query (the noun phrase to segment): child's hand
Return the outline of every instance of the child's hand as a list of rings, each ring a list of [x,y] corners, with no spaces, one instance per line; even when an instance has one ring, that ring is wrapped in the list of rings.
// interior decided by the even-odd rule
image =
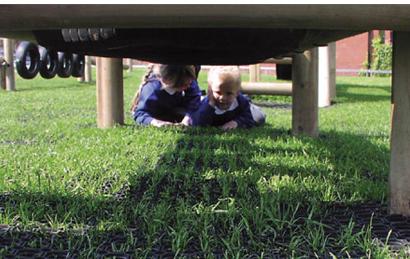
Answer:
[[[173,125],[175,124],[167,121],[164,121],[156,119],[154,119],[151,121],[151,125],[156,126],[154,127],[158,127],[169,126]]]
[[[208,86],[207,95],[209,103],[210,106],[215,107],[216,102],[214,98],[211,86],[210,85]]]
[[[228,122],[221,126],[221,129],[225,131],[237,128],[238,127],[238,123],[236,121],[232,120]]]
[[[185,115],[185,117],[183,119],[180,124],[184,126],[191,126],[192,124],[192,120],[190,116],[189,115]]]

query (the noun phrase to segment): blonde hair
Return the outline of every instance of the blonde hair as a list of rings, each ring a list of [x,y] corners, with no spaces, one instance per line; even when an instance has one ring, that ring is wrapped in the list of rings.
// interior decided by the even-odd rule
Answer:
[[[192,65],[184,65],[162,64],[149,64],[147,68],[147,72],[143,75],[142,81],[138,89],[133,98],[130,111],[134,111],[137,106],[139,102],[140,96],[143,86],[147,84],[150,81],[154,79],[162,79],[171,82],[171,87],[176,88],[183,83],[182,82],[188,78],[194,79],[196,78],[195,67]]]
[[[208,84],[212,86],[214,84],[219,81],[219,82],[223,82],[225,84],[231,84],[236,86],[238,90],[240,90],[241,84],[241,78],[240,71],[238,66],[214,66],[209,70],[208,75]]]

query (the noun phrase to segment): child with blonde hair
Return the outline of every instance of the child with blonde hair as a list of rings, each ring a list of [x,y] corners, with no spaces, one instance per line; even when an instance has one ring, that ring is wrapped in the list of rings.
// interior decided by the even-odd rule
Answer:
[[[199,108],[195,114],[194,125],[201,126],[218,126],[225,130],[229,130],[237,128],[248,128],[263,124],[265,121],[266,116],[260,108],[250,103],[249,99],[240,93],[241,85],[241,80],[239,68],[236,66],[216,66],[211,68],[208,74],[208,91],[207,96],[203,99]]]
[[[149,66],[146,74],[133,100],[131,110],[133,118],[137,124],[146,125],[151,125],[159,127],[173,125],[183,125],[188,126],[192,124],[192,114],[199,108],[201,93],[196,78],[195,67],[190,65],[177,65],[155,64]]]

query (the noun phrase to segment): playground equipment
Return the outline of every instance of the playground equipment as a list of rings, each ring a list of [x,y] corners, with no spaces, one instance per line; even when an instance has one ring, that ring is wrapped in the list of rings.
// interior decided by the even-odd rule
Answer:
[[[48,49],[41,46],[38,46],[31,42],[23,41],[22,40],[16,50],[16,65],[17,71],[22,78],[27,79],[31,79],[37,76],[38,71],[43,78],[48,79],[54,78],[57,75],[62,78],[67,78],[71,76],[76,77],[81,77],[84,73],[84,55],[80,54],[74,54],[70,53],[58,52],[52,49]]]
[[[0,11],[0,36],[5,37],[32,40],[47,48],[52,48],[64,52],[77,52],[82,54],[115,58],[133,58],[162,63],[206,64],[255,64],[272,57],[292,56],[292,133],[297,134],[305,134],[314,137],[318,135],[318,80],[317,76],[318,64],[318,51],[316,47],[365,31],[376,29],[394,30],[393,41],[393,77],[391,154],[390,177],[390,202],[389,210],[391,214],[410,215],[410,134],[410,86],[410,62],[410,6],[402,5],[239,5],[232,6],[212,5],[65,5],[40,6],[27,5],[3,5]],[[105,84],[98,84],[98,91],[107,90],[106,98],[110,98],[113,104],[122,98],[122,87],[114,83],[121,79],[121,74],[113,71],[122,71],[122,64],[115,59],[102,58],[101,71],[107,70],[106,76],[97,76],[97,81],[104,80]],[[122,122],[120,116],[106,116],[107,122],[98,125],[109,126]],[[123,111],[107,104],[104,108],[105,112],[123,113]]]
[[[4,56],[1,61],[1,65],[2,75],[1,82],[2,88],[3,88],[8,91],[14,91],[15,89],[14,65],[13,60],[13,47],[14,41],[11,39],[3,39]]]
[[[0,89],[6,90],[6,70],[7,64],[3,57],[0,57]]]
[[[281,95],[288,96],[292,94],[292,84],[290,83],[279,83],[257,82],[242,82],[241,91],[246,94],[253,94],[274,95]]]
[[[249,94],[279,95],[292,96],[292,85],[289,83],[266,83],[258,82],[260,79],[260,65],[267,64],[276,64],[276,71],[277,79],[288,80],[292,80],[292,57],[284,57],[286,58],[278,59],[272,58],[265,60],[262,64],[250,65],[249,68],[249,82],[242,83],[242,92]],[[331,102],[336,97],[336,47],[335,43],[329,43],[328,46],[319,47],[318,85],[319,89],[318,94],[318,107],[325,107],[330,106]]]

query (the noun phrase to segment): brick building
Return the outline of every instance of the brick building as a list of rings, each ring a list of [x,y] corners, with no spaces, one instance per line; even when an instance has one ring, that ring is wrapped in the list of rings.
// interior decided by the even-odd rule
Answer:
[[[336,63],[337,75],[351,75],[356,76],[361,69],[369,69],[370,67],[365,68],[365,62],[370,64],[372,60],[372,45],[371,45],[373,38],[379,35],[383,39],[385,43],[392,43],[392,31],[371,31],[364,33],[358,35],[343,39],[336,42]]]

